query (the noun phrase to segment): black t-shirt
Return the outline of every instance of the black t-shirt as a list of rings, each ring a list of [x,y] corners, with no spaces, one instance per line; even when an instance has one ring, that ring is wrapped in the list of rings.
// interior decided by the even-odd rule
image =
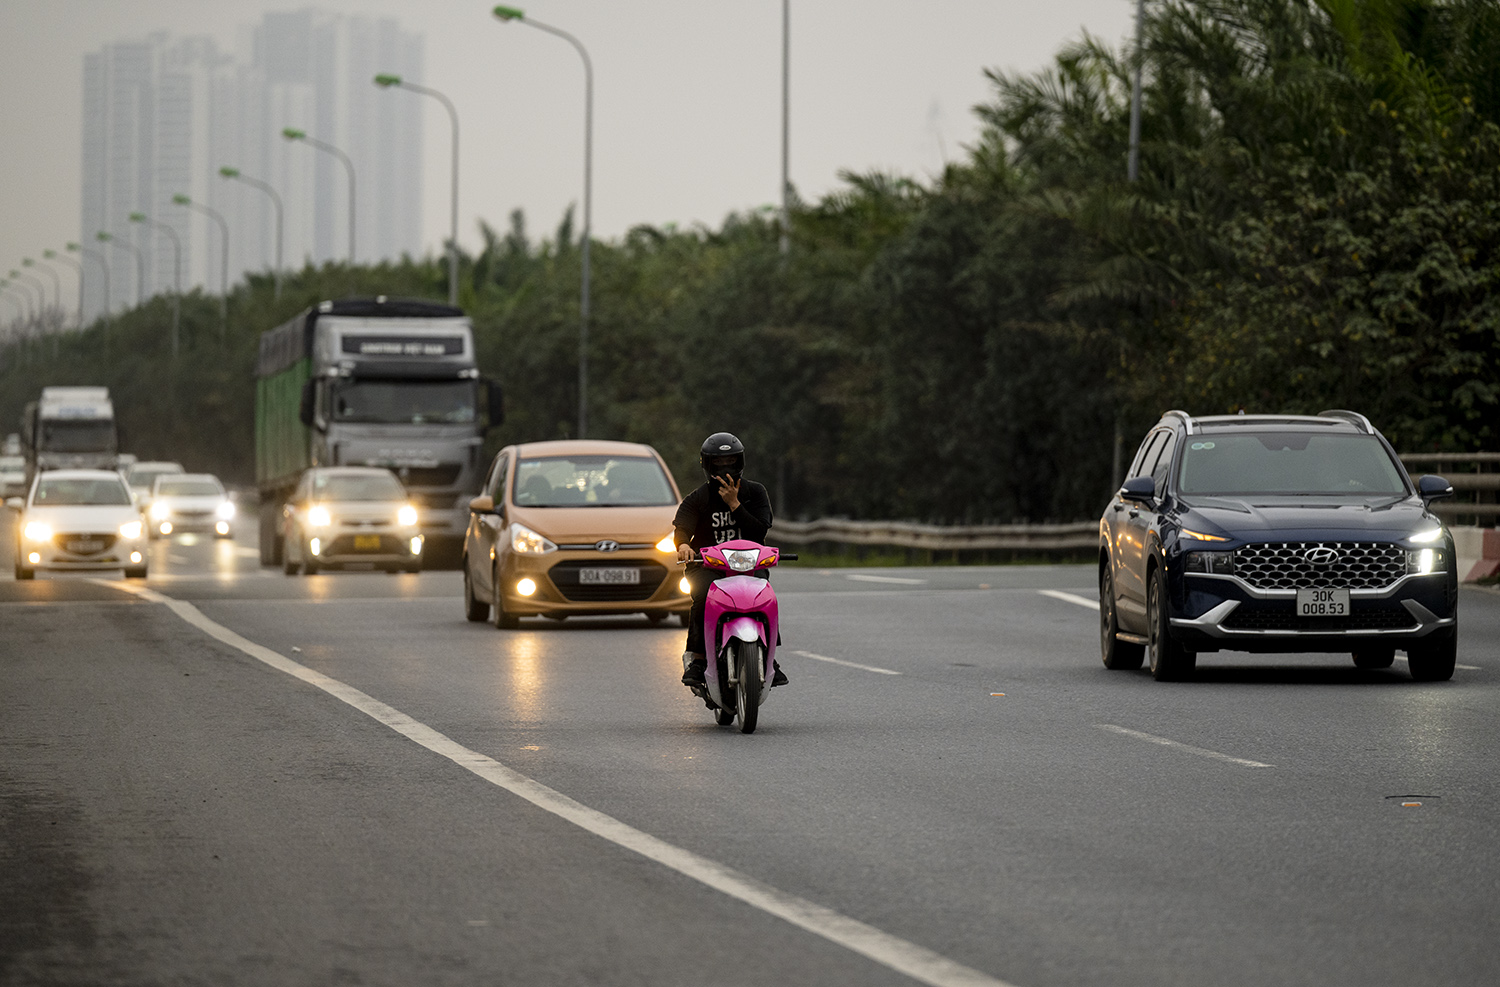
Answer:
[[[731,512],[719,494],[717,482],[705,482],[688,494],[679,507],[674,520],[675,538],[679,545],[685,543],[697,550],[737,539],[746,539],[762,544],[773,521],[771,504],[765,487],[754,481],[741,479],[739,493],[740,506]]]

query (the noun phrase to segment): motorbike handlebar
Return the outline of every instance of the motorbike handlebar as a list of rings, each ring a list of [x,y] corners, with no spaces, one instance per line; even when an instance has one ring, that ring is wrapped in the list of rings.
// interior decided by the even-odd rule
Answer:
[[[690,560],[676,560],[675,566],[689,567],[702,565],[701,555],[696,555]],[[778,561],[798,561],[798,556],[796,553],[778,552]]]

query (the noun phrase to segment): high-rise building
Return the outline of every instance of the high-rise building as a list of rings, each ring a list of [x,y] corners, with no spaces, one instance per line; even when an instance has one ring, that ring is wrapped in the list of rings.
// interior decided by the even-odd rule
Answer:
[[[354,169],[355,261],[369,263],[421,252],[422,100],[380,91],[372,82],[377,73],[393,73],[420,82],[423,68],[422,38],[389,19],[334,15],[307,10],[265,16],[231,57],[206,38],[174,39],[165,34],[112,45],[85,57],[81,239],[106,253],[111,265],[111,303],[116,307],[137,303],[135,259],[125,249],[92,242],[100,229],[144,251],[144,296],[171,289],[175,270],[171,240],[152,227],[127,221],[133,211],[172,225],[183,245],[183,284],[218,293],[222,275],[223,233],[207,216],[172,202],[181,194],[222,213],[229,230],[228,280],[231,287],[248,272],[269,272],[275,260],[275,219],[270,199],[258,190],[219,178],[225,164],[274,186],[284,203],[283,266],[349,260],[349,180],[341,161],[306,144],[284,140],[282,130],[291,126],[346,153]],[[90,320],[103,309],[102,278],[86,276],[85,316]]]

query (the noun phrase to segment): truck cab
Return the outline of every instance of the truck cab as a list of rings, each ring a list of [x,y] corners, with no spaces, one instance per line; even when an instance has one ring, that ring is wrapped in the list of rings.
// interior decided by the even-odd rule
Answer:
[[[112,402],[106,387],[43,387],[38,401],[28,404],[23,415],[22,439],[25,449],[28,475],[51,469],[114,469],[117,463],[118,435]]]

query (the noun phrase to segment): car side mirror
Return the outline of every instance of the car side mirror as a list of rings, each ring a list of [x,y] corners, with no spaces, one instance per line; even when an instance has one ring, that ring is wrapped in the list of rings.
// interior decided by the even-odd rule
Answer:
[[[1418,479],[1417,486],[1419,495],[1424,503],[1454,496],[1454,490],[1450,483],[1443,477],[1431,474],[1422,476]]]
[[[5,506],[11,510],[19,512],[24,509],[24,498],[13,496],[5,499]]]
[[[1125,500],[1139,502],[1144,504],[1154,501],[1156,494],[1154,478],[1150,476],[1142,476],[1127,479],[1119,491],[1119,496]]]
[[[301,391],[298,417],[300,422],[307,427],[312,427],[314,419],[315,401],[315,380],[309,379],[303,383]]]
[[[504,400],[502,387],[496,380],[486,380],[487,396],[487,412],[489,427],[497,427],[503,424],[505,419]]]
[[[481,495],[470,500],[469,507],[471,513],[479,515],[487,515],[500,513],[495,508],[494,502],[492,497],[488,495]]]

